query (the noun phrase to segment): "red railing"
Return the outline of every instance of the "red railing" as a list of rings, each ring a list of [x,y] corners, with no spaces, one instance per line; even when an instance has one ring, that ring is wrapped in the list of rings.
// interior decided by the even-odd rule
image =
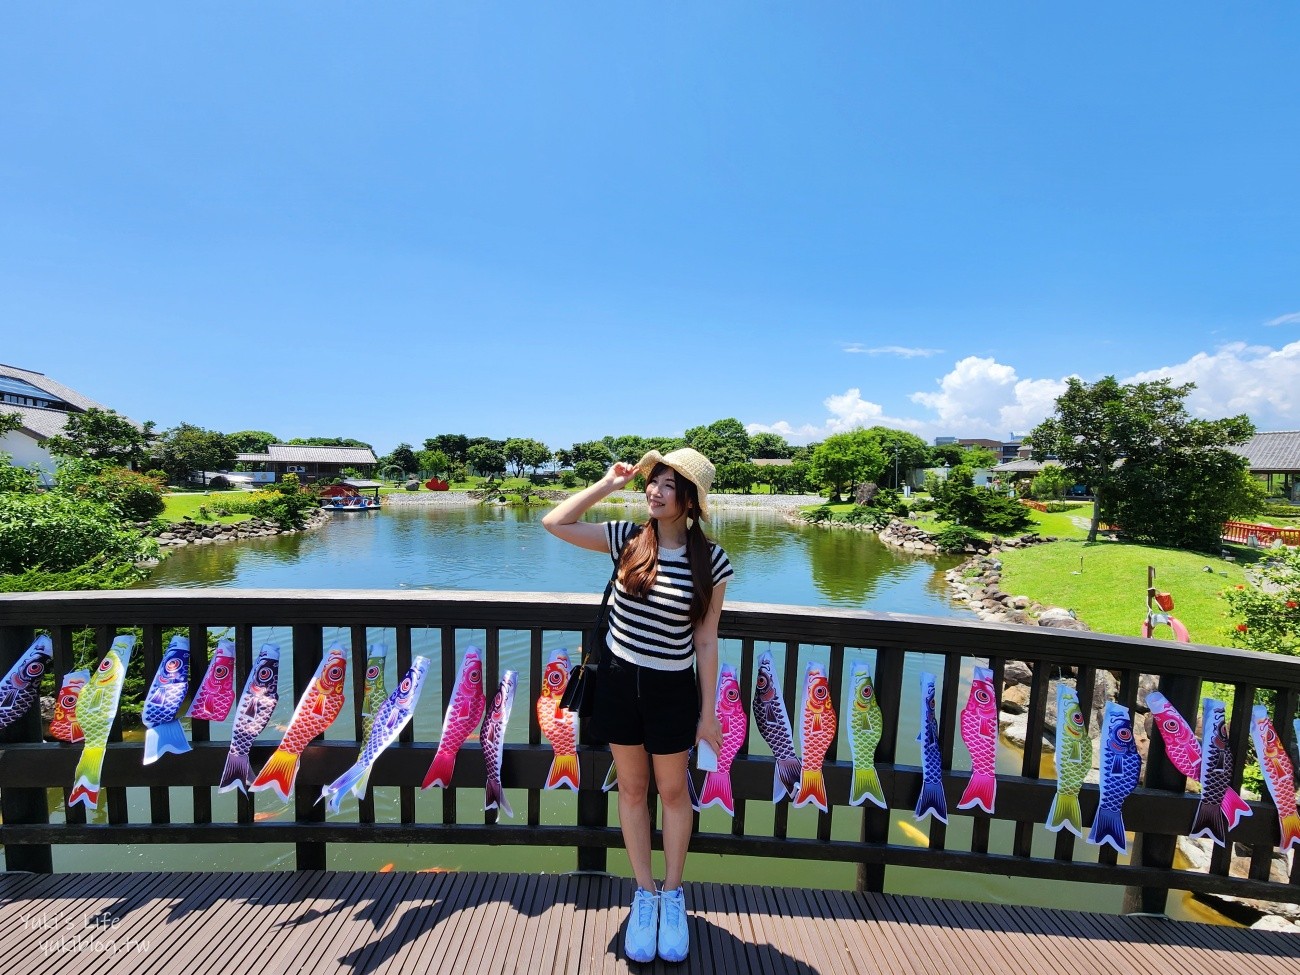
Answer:
[[[1279,540],[1287,546],[1300,546],[1300,528],[1278,528],[1271,526],[1230,521],[1225,523],[1222,533],[1222,539],[1248,545],[1250,536],[1254,536],[1258,544],[1265,547],[1272,546],[1275,541]]]

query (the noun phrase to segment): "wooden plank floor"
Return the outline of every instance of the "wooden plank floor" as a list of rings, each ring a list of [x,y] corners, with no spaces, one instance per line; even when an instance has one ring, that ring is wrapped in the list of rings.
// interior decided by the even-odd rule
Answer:
[[[704,883],[687,885],[693,953],[685,965],[629,965],[621,955],[622,928],[633,889],[625,878],[569,875],[269,872],[253,873],[0,874],[0,971],[8,975],[177,975],[340,972],[481,975],[489,973],[707,972],[722,975],[838,975],[843,972],[927,975],[1103,971],[1116,975],[1260,972],[1300,975],[1300,938],[1292,935],[1163,920],[886,895]]]

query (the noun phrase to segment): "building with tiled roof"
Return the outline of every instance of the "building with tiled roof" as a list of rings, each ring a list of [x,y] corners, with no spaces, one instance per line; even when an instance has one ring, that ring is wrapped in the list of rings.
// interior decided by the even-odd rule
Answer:
[[[371,475],[377,465],[377,459],[370,448],[284,444],[271,444],[265,453],[238,453],[235,459],[244,469],[274,475],[276,480],[288,473],[296,473],[304,482],[337,477],[346,469],[355,470],[365,475]]]
[[[55,469],[55,460],[42,446],[49,438],[63,434],[68,415],[93,409],[106,410],[110,408],[38,372],[0,363],[0,414],[19,414],[21,424],[18,429],[0,436],[0,451],[9,454],[15,465],[42,471],[46,480]]]
[[[1249,442],[1230,449],[1247,459],[1251,473],[1265,481],[1270,491],[1279,486],[1293,502],[1300,503],[1300,431],[1273,431],[1257,433]]]

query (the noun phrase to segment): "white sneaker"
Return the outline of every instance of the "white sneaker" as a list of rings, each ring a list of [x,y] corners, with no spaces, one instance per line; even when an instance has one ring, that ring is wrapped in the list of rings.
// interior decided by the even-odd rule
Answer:
[[[689,951],[689,935],[683,891],[680,887],[675,890],[664,890],[660,892],[659,899],[660,905],[658,935],[658,956],[666,962],[680,962],[686,959]]]
[[[649,962],[655,959],[657,951],[659,900],[658,893],[638,887],[633,900],[627,924],[625,939],[625,955],[629,960],[637,962]]]

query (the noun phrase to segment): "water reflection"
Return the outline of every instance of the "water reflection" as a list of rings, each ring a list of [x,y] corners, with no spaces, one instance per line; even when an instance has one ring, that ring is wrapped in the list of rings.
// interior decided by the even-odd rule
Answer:
[[[379,589],[418,588],[517,591],[600,591],[608,574],[608,561],[598,553],[580,551],[550,536],[540,525],[541,511],[499,507],[451,508],[396,507],[365,518],[338,517],[320,529],[298,535],[185,548],[171,554],[142,585],[146,587],[337,588]],[[731,600],[876,609],[947,617],[958,613],[945,593],[941,570],[955,563],[952,558],[917,558],[882,545],[873,534],[786,524],[778,514],[764,509],[717,509],[709,529],[726,550],[737,572],[727,589]],[[597,519],[644,517],[636,508],[601,506]]]

